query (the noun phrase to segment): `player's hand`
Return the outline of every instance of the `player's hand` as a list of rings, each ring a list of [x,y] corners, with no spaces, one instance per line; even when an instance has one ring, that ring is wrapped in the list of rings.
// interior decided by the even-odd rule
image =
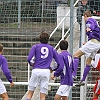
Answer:
[[[13,86],[14,88],[14,83],[13,82],[11,83],[10,84],[11,89]]]
[[[50,69],[50,73],[52,73],[54,71]]]
[[[92,12],[95,14],[98,12],[94,11]]]
[[[87,43],[85,42],[84,42],[83,45]]]
[[[54,80],[55,76],[54,78],[54,75],[51,75],[51,79]]]
[[[90,28],[86,28],[87,33],[88,32],[92,30]]]

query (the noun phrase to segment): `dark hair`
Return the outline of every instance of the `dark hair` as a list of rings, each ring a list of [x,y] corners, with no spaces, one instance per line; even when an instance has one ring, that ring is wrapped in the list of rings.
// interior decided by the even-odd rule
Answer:
[[[62,40],[59,45],[61,50],[67,50],[68,48],[68,42],[66,40]]]
[[[49,34],[45,32],[42,31],[39,38],[40,38],[40,42],[43,43],[47,44],[49,39]]]
[[[96,52],[99,53],[100,53],[100,49]]]
[[[1,53],[3,49],[3,45],[1,44],[0,44],[0,51]]]
[[[86,14],[87,17],[91,17],[92,15],[91,16],[91,11],[87,10],[84,12],[84,17]]]

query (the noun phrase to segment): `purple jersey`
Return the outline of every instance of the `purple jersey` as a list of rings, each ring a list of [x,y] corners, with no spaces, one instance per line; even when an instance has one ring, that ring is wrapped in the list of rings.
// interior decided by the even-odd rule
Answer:
[[[60,76],[61,79],[60,80],[61,85],[67,85],[72,86],[73,84],[73,82],[72,73],[74,69],[73,62],[71,54],[70,54],[66,51],[64,51],[59,54],[60,62],[61,63],[63,67],[63,71],[56,75],[55,74],[57,70],[58,72],[58,69],[55,71],[54,76]]]
[[[34,70],[34,68],[43,69],[51,69],[50,66],[52,59],[53,57],[59,66],[60,65],[59,67],[61,67],[60,62],[58,57],[58,53],[56,51],[51,45],[47,44],[40,43],[38,44],[37,44],[33,46],[32,47],[29,54],[27,59],[29,63],[30,63],[30,62],[33,56],[34,57],[35,55],[35,62],[33,68]]]
[[[92,30],[88,32],[86,32],[87,37],[88,35],[88,40],[94,39],[98,39],[96,40],[100,41],[100,27],[96,20],[92,18],[89,18],[86,22],[86,27],[90,28]]]
[[[12,79],[10,71],[8,67],[8,65],[7,60],[4,56],[0,55],[0,65],[1,69],[8,80],[10,82],[12,82]]]

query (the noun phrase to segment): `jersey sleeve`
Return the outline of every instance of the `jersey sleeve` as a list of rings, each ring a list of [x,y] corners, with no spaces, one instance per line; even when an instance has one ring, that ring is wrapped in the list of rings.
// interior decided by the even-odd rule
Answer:
[[[86,24],[86,28],[90,28],[92,32],[93,29],[94,31],[95,26],[94,21],[90,19],[88,20],[87,20]]]
[[[28,63],[29,61],[30,67],[32,65],[32,61],[31,63],[33,56],[34,58],[36,46],[37,45],[33,46],[32,47],[30,50],[29,54],[27,58]]]
[[[10,71],[8,67],[7,59],[4,57],[2,59],[2,68],[1,68],[4,74],[10,83],[12,82],[12,77]]]

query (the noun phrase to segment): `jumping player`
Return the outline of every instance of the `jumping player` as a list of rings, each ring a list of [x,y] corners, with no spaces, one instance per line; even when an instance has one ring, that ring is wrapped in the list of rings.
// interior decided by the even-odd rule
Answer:
[[[79,57],[82,57],[80,56],[85,55],[86,57],[86,66],[84,70],[83,77],[78,83],[78,84],[75,85],[78,86],[84,85],[84,80],[85,82],[86,77],[88,74],[90,70],[91,64],[92,59],[94,59],[96,52],[99,50],[100,46],[100,27],[96,20],[91,17],[91,12],[89,11],[85,11],[84,16],[84,18],[86,22],[86,34],[88,38],[88,42],[83,45],[79,50],[74,53],[74,62],[75,70],[73,76],[76,76],[77,69],[79,62]]]
[[[74,68],[73,65],[72,55],[67,51],[68,47],[68,42],[66,40],[62,40],[59,45],[60,45],[61,53],[59,54],[60,62],[61,63],[63,67],[63,71],[61,73],[57,74],[55,74],[56,72],[55,70],[54,75],[51,76],[51,77],[53,80],[55,76],[56,77],[60,76],[60,85],[59,89],[58,89],[56,94],[54,98],[54,100],[68,100],[69,93],[71,88],[72,88],[73,84],[73,82],[72,73],[74,69],[72,68]]]
[[[14,85],[13,80],[12,82],[12,77],[9,69],[8,68],[7,59],[2,55],[3,51],[3,46],[4,45],[0,44],[0,68],[1,72],[0,73],[1,73],[2,73],[2,70],[4,74],[10,83],[10,87],[13,87]],[[1,78],[0,80],[0,96],[1,96],[3,100],[9,100],[9,98],[5,87],[4,84],[3,85]],[[0,74],[0,75],[1,75],[1,74]]]
[[[40,43],[32,46],[32,47],[29,54],[27,59],[30,65],[33,65],[31,62],[31,60],[34,56],[35,57],[34,66],[31,68],[33,68],[32,71],[31,77],[29,83],[29,89],[28,94],[26,100],[31,100],[32,96],[33,95],[35,90],[38,85],[40,86],[40,100],[45,100],[45,98],[48,92],[48,85],[50,77],[50,72],[51,68],[50,65],[53,58],[54,58],[58,65],[58,69],[57,69],[58,71],[54,74],[56,75],[62,71],[62,67],[60,63],[59,56],[58,58],[58,53],[56,51],[52,46],[48,44],[49,37],[48,33],[44,32],[43,31],[40,35],[39,40],[40,38]]]
[[[94,60],[92,60],[91,64],[92,66],[100,71],[100,49],[99,49],[96,55]],[[94,87],[93,99],[91,100],[98,100],[98,98],[100,94],[100,77],[97,81],[95,86]]]

